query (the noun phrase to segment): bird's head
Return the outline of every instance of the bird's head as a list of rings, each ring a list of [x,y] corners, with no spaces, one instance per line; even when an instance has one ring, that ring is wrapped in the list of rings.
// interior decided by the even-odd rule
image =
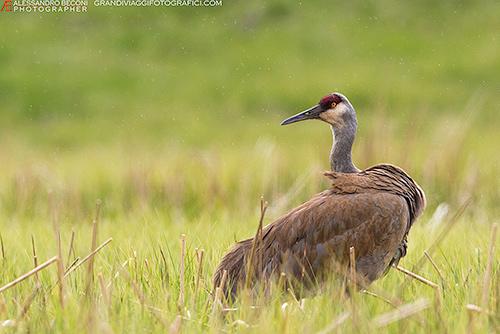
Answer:
[[[281,125],[285,125],[301,121],[312,119],[318,119],[328,123],[335,127],[341,127],[350,121],[356,121],[355,111],[346,96],[336,92],[325,96],[315,105],[306,110],[288,118],[282,121]]]

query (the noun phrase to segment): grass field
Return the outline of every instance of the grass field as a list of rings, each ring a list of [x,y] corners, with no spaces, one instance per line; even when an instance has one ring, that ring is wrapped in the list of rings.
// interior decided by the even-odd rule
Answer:
[[[83,15],[13,14],[0,13],[0,202],[0,287],[34,268],[33,244],[38,265],[59,254],[62,259],[0,294],[0,332],[184,332],[312,333],[343,332],[499,333],[500,327],[499,247],[492,248],[492,230],[500,215],[499,99],[500,79],[499,2],[416,2],[411,5],[393,1],[338,3],[323,1],[292,4],[277,0],[248,2],[234,1],[218,8],[179,8],[153,9],[91,8]],[[243,298],[223,311],[213,302],[211,276],[223,253],[236,241],[256,233],[261,195],[269,202],[266,224],[328,186],[321,172],[327,168],[331,139],[330,130],[318,121],[280,128],[280,120],[317,102],[322,95],[335,90],[345,93],[357,109],[359,128],[353,154],[359,168],[386,161],[401,166],[418,181],[427,194],[428,207],[409,235],[409,252],[400,264],[439,285],[436,289],[393,269],[368,289],[377,296],[358,292],[349,300],[334,279],[320,296],[297,302],[289,292],[275,291],[269,298]],[[89,260],[79,265],[94,248],[113,238]],[[185,235],[185,257],[181,260],[181,235]],[[423,252],[428,249],[439,273]],[[93,222],[99,223],[93,244]],[[203,250],[201,270],[197,255]],[[393,319],[386,313],[400,310]],[[60,281],[64,269],[72,271]],[[100,212],[96,221],[96,202]]]

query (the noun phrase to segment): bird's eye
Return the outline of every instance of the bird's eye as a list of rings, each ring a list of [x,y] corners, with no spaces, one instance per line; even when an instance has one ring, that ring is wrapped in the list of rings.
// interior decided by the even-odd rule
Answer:
[[[332,102],[331,107],[331,109],[335,108],[337,104],[338,103]]]

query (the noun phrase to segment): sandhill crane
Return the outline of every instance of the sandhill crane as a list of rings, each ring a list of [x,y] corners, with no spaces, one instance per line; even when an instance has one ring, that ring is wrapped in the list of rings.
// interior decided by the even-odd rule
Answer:
[[[391,265],[398,263],[400,258],[406,255],[407,235],[412,225],[425,207],[425,196],[422,190],[412,178],[400,168],[389,164],[380,164],[360,171],[352,162],[351,153],[357,127],[356,113],[348,99],[340,93],[332,93],[322,98],[318,104],[283,121],[283,125],[311,119],[319,119],[331,125],[334,139],[330,157],[331,171],[324,174],[332,183],[330,188],[318,194],[265,227],[258,242],[251,238],[238,242],[223,258],[214,275],[214,287],[220,286],[224,270],[226,273],[226,281],[222,289],[226,296],[235,296],[244,281],[253,286],[284,274],[303,287],[309,288],[349,266],[349,254],[352,246],[355,251],[355,268],[357,276],[367,285],[384,274]],[[246,266],[253,246],[253,252],[262,262],[259,269],[251,270]],[[251,272],[251,276],[247,277],[247,271]]]

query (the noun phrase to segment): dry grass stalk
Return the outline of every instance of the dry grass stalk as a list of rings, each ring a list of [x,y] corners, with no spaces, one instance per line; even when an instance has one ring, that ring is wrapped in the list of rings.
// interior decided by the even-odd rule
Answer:
[[[424,254],[440,277],[442,282],[444,283],[445,281],[444,277],[441,271],[436,264],[427,251],[424,251]]]
[[[422,298],[412,303],[406,304],[401,306],[396,310],[385,313],[374,318],[373,322],[376,327],[384,327],[392,323],[399,321],[417,313],[428,308],[431,304],[429,300]]]
[[[469,280],[470,276],[470,274],[471,274],[473,270],[470,266],[465,277],[465,279],[463,279],[463,286],[465,289],[468,285]]]
[[[467,329],[467,333],[470,334],[475,333],[475,315],[478,313],[482,313],[482,309],[478,306],[473,304],[467,304],[466,307],[468,318]]]
[[[180,333],[181,329],[182,321],[182,317],[179,315],[177,315],[175,319],[172,323],[169,328],[169,334],[175,334]]]
[[[168,267],[165,255],[161,247],[159,247],[160,254],[162,259],[163,265],[164,263],[164,268],[167,268]]]
[[[57,240],[58,259],[57,264],[58,283],[59,289],[59,301],[62,309],[63,307],[64,309],[64,266],[62,258],[61,236],[59,228],[57,226],[57,228],[56,236]]]
[[[38,293],[41,289],[41,285],[37,282],[35,288],[31,294],[29,295],[17,317],[16,321],[17,323],[23,319],[27,313],[34,299]]]
[[[365,289],[361,290],[361,293],[366,294],[370,296],[372,296],[381,300],[395,308],[398,308],[398,305],[390,300],[373,292],[369,291]]]
[[[494,258],[497,229],[498,229],[498,225],[496,222],[492,227],[491,232],[491,236],[489,248],[488,258],[486,270],[484,275],[482,295],[481,303],[481,307],[486,310],[488,309],[488,298],[490,286],[491,276]]]
[[[80,258],[78,257],[76,258],[75,258],[71,264],[67,266],[67,268],[65,270],[64,275],[66,275],[69,270],[70,270],[79,262]]]
[[[7,312],[7,308],[5,299],[3,295],[0,295],[0,317],[4,317],[4,316]]]
[[[477,305],[473,304],[468,304],[467,303],[466,308],[468,311],[472,311],[478,313],[489,315],[492,316],[497,314],[494,313],[490,310],[485,309]]]
[[[466,309],[468,310],[467,315],[467,328],[466,333],[468,334],[472,334],[476,332],[475,329],[474,321],[475,319],[475,312],[470,311],[472,310]]]
[[[58,256],[54,256],[45,262],[36,267],[7,284],[0,288],[0,293],[2,293],[8,289],[16,285],[31,276],[42,270],[58,260]]]
[[[202,249],[198,251],[197,250],[196,255],[198,268],[197,269],[197,274],[193,299],[193,303],[196,303],[200,283],[203,271],[203,266],[204,250]]]
[[[444,239],[458,221],[472,201],[472,198],[467,199],[458,209],[455,213],[447,222],[443,229],[438,235],[431,245],[427,249],[426,251],[429,255],[432,254],[433,250],[439,246],[439,245]],[[425,254],[417,262],[411,270],[416,271],[422,266],[425,259]]]
[[[240,309],[236,307],[233,307],[229,308],[224,308],[223,307],[222,312],[227,313],[231,312],[235,312],[239,310]]]
[[[247,259],[247,267],[246,274],[245,287],[248,289],[254,274],[255,260],[255,256],[258,248],[262,249],[263,243],[263,223],[266,211],[268,207],[268,203],[261,198],[260,212],[260,216],[259,223],[255,236],[253,240],[249,259]],[[261,250],[259,254],[257,266],[255,266],[259,269],[258,275],[262,275],[263,269],[263,252]]]
[[[124,265],[119,269],[123,275],[131,285],[133,290],[141,305],[141,306],[151,310],[152,313],[163,326],[168,329],[169,325],[168,324],[161,314],[160,308],[152,307],[148,306],[151,305],[148,301],[146,296],[137,284],[131,277],[127,270],[124,269]]]
[[[277,284],[278,291],[283,291],[287,283],[287,278],[285,273],[281,271]]]
[[[35,269],[38,265],[38,258],[37,256],[35,242],[34,237],[32,234],[31,237],[32,250],[33,258],[33,262]],[[35,279],[38,284],[39,282],[39,280],[38,273],[35,273]]]
[[[4,244],[2,235],[0,232],[0,248],[2,256],[3,261],[4,260],[6,259],[5,252]]]
[[[251,327],[248,323],[243,320],[239,319],[238,319],[234,321],[230,324],[232,328],[233,327],[238,327],[249,328]],[[284,331],[283,331],[283,332],[287,333]]]
[[[70,242],[69,247],[67,262],[69,263],[71,258],[71,255],[75,256],[74,244],[75,236],[75,232],[76,231],[72,230]]]
[[[106,287],[102,273],[99,272],[97,276],[98,276],[98,280],[100,287],[102,296],[105,304],[109,307],[110,303],[110,295],[108,290]]]
[[[431,245],[427,250],[427,253],[431,254],[434,249],[441,243],[459,219],[464,213],[467,208],[471,203],[472,202],[472,198],[470,198],[464,202],[455,213],[452,217],[447,223],[441,232]],[[422,257],[419,262],[423,262],[424,258]]]
[[[184,306],[185,298],[185,238],[186,238],[185,234],[181,234],[180,241],[181,250],[180,259],[180,287],[178,303],[178,306],[181,310]]]
[[[63,277],[65,278],[71,273],[83,264],[94,257],[98,252],[113,240],[113,238],[108,238],[107,240],[93,251],[80,261],[74,265],[69,267]]]
[[[212,318],[213,318],[217,310],[219,304],[220,304],[219,300],[220,301],[222,293],[222,291],[220,287],[218,287],[215,289],[214,296],[214,301],[212,307]]]
[[[427,249],[424,253],[431,254],[435,248],[437,248],[458,221],[459,219],[464,213],[467,208],[472,202],[472,197],[469,197],[458,209],[455,213],[447,222],[442,230],[433,242]],[[417,271],[423,264],[427,256],[423,255],[412,268],[412,271]],[[398,295],[400,295],[402,291],[406,286],[409,282],[409,280],[404,280],[400,286],[398,290]]]
[[[167,314],[168,312],[157,307],[150,305],[147,304],[141,305],[140,301],[134,301],[134,303],[138,304],[149,310],[154,311],[156,311],[160,313]]]
[[[447,327],[445,326],[442,311],[442,306],[443,302],[442,297],[442,287],[438,286],[434,288],[434,305],[436,310],[436,314],[441,328],[445,329]],[[442,285],[446,282],[442,273],[430,255],[427,251],[424,251],[424,256],[428,259],[432,266],[438,274],[440,276],[441,282]]]
[[[397,266],[396,269],[413,278],[427,285],[433,287],[431,288],[437,289],[438,287],[439,286],[435,283],[425,278],[406,269],[400,266]]]
[[[218,316],[218,310],[222,311],[223,313],[225,309],[220,301],[222,298],[223,293],[221,288],[217,287],[215,290],[214,295],[214,301],[212,305],[212,308],[209,320],[212,328],[217,328],[220,320]],[[207,303],[205,304],[205,308],[204,312],[208,312],[209,304],[208,300],[207,298]]]
[[[101,206],[102,203],[99,199],[96,203],[96,212],[95,217],[93,221],[92,228],[92,237],[91,250],[91,254],[95,251],[97,247],[98,229],[99,221]],[[89,258],[89,260],[87,270],[87,290],[90,288],[93,277],[94,258],[93,256]]]
[[[294,292],[295,291],[291,288],[288,288],[287,291],[289,293],[293,300],[295,304],[296,304],[300,311],[303,311],[303,303],[301,301],[303,300],[299,300]],[[284,303],[287,304],[289,303]]]
[[[446,326],[445,322],[444,324],[443,314],[442,309],[443,311],[443,297],[442,288],[439,286],[434,289],[434,304],[436,311],[437,318],[440,325],[443,330],[444,333],[447,333]]]
[[[110,289],[111,289],[112,285],[113,285],[113,281],[119,277],[120,273],[120,272],[124,270],[126,265],[129,263],[130,259],[131,258],[129,258],[121,264],[119,269],[115,274],[108,284],[107,283],[107,288]]]
[[[64,267],[62,255],[61,237],[59,220],[58,213],[58,206],[52,192],[49,192],[49,206],[51,211],[52,217],[53,229],[55,237],[57,253],[57,268],[59,295],[59,301],[61,308],[64,308],[64,281],[63,277],[64,273]]]
[[[287,288],[287,291],[290,295],[295,303],[295,304],[299,305],[300,303],[294,292],[295,291],[291,288]]]
[[[354,292],[354,290],[356,283],[356,266],[355,253],[355,249],[354,247],[350,247],[349,249],[349,253],[350,263],[349,262],[350,277],[352,292]]]
[[[375,292],[369,292],[375,294],[376,294],[382,299],[387,300],[387,302],[395,307],[397,307],[402,304],[403,304],[403,301],[398,297],[394,296],[386,291],[373,285],[369,288]],[[368,290],[368,284],[363,280],[359,278],[361,277],[357,277],[358,281],[357,283],[360,289]]]
[[[214,300],[212,310],[212,317],[214,316],[217,311],[220,305],[221,310],[223,307],[222,303],[223,295],[223,288],[225,285],[227,278],[227,274],[228,276],[227,270],[224,270],[223,273],[220,283],[220,284],[216,289],[214,296]]]
[[[74,271],[79,267],[95,256],[98,252],[113,240],[113,238],[108,238],[107,240],[84,258],[80,261],[80,258],[76,258],[68,267],[64,272],[62,279],[66,278],[67,277]],[[58,280],[49,290],[51,290],[57,285],[58,285],[60,277]],[[128,262],[128,259],[124,264]]]
[[[280,331],[283,333],[288,333],[290,332],[289,327],[289,322],[290,312],[287,310],[289,309],[288,304],[286,301],[285,303],[281,305],[282,321],[283,326],[282,327]]]
[[[336,329],[347,320],[350,316],[350,312],[346,311],[341,314],[336,318],[326,327],[322,330],[317,333],[318,334],[327,334],[332,332]]]
[[[483,311],[483,309],[481,307],[474,304],[467,304],[466,307],[467,310],[473,312],[478,313],[482,313]]]
[[[263,238],[263,225],[264,217],[268,207],[268,202],[266,201],[261,197],[260,208],[260,212],[261,212],[259,221],[259,225],[258,230],[259,234],[258,236],[259,246],[261,250],[259,253],[259,255],[257,267],[259,271],[258,273],[259,277],[262,277],[263,273],[264,265],[264,257],[263,259],[264,254],[262,250],[264,249]]]

